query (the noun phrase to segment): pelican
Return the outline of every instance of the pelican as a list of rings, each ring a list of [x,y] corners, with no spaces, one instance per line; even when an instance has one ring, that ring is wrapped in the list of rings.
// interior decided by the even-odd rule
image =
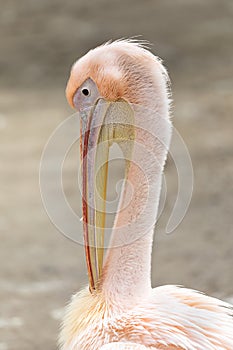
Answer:
[[[172,128],[169,116],[169,102],[168,75],[160,60],[149,51],[143,44],[130,40],[120,40],[109,42],[90,51],[76,62],[72,67],[67,86],[66,93],[69,104],[80,113],[81,142],[83,223],[84,240],[89,286],[74,295],[66,310],[61,329],[59,344],[62,350],[142,350],[150,349],[203,350],[233,350],[233,322],[231,305],[222,301],[193,290],[171,285],[162,286],[152,289],[151,284],[151,255],[154,226],[157,216],[163,170],[167,155]],[[125,177],[107,251],[104,257],[104,237],[106,226],[106,199],[109,149],[114,142],[118,144],[125,159]]]

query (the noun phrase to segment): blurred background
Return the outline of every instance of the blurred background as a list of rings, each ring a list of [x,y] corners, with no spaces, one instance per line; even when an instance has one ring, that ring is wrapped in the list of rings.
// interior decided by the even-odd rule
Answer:
[[[64,91],[71,64],[90,49],[110,39],[139,35],[153,44],[152,51],[163,59],[171,77],[173,94],[173,122],[185,141],[192,159],[194,171],[194,188],[191,205],[181,225],[170,235],[165,235],[165,227],[177,192],[177,176],[171,161],[167,163],[166,172],[168,194],[165,208],[157,226],[153,252],[153,285],[177,284],[200,290],[228,300],[233,294],[232,272],[233,260],[233,221],[232,217],[233,185],[233,116],[233,64],[233,0],[153,0],[88,1],[80,0],[20,0],[0,1],[0,211],[0,278],[0,350],[56,349],[56,340],[63,308],[70,296],[87,283],[87,279],[83,248],[62,236],[50,222],[44,210],[39,192],[38,170],[43,147],[54,128],[72,113],[65,100]],[[75,202],[77,195],[75,184],[76,160],[67,162],[66,191],[71,201]]]

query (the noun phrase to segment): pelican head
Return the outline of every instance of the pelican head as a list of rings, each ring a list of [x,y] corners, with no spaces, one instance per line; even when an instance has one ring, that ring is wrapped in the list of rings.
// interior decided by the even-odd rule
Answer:
[[[160,108],[160,113],[166,115],[168,106],[167,99],[163,97],[166,89],[166,72],[159,60],[140,44],[125,40],[104,44],[89,52],[74,63],[67,86],[66,94],[69,104],[79,112],[81,117],[81,155],[83,184],[82,188],[84,235],[85,249],[90,289],[91,292],[97,289],[102,275],[105,219],[105,206],[107,183],[109,147],[115,142],[119,144],[128,164],[133,150],[133,143],[135,139],[135,112],[133,106],[137,105],[144,106],[153,110]],[[125,175],[127,179],[129,167],[129,163],[126,167]]]

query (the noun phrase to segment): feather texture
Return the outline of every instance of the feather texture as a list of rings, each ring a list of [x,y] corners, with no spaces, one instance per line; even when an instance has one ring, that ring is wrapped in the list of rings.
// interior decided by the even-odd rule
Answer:
[[[231,305],[214,298],[209,297],[199,292],[175,286],[162,286],[152,289],[150,297],[134,305],[129,303],[127,310],[115,301],[103,300],[102,294],[91,295],[87,289],[73,297],[72,302],[68,308],[64,322],[61,337],[62,349],[71,350],[93,350],[111,342],[130,342],[138,344],[142,344],[146,347],[154,349],[173,349],[198,350],[233,350],[233,321]]]
[[[131,343],[127,343],[119,342],[117,343],[110,343],[106,345],[102,346],[100,350],[145,350],[148,349],[144,346],[139,344]]]

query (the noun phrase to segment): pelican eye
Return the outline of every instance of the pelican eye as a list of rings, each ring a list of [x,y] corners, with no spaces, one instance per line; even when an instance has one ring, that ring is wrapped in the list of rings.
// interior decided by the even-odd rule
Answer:
[[[82,94],[85,96],[89,96],[90,95],[90,91],[86,88],[83,88],[82,90]]]

